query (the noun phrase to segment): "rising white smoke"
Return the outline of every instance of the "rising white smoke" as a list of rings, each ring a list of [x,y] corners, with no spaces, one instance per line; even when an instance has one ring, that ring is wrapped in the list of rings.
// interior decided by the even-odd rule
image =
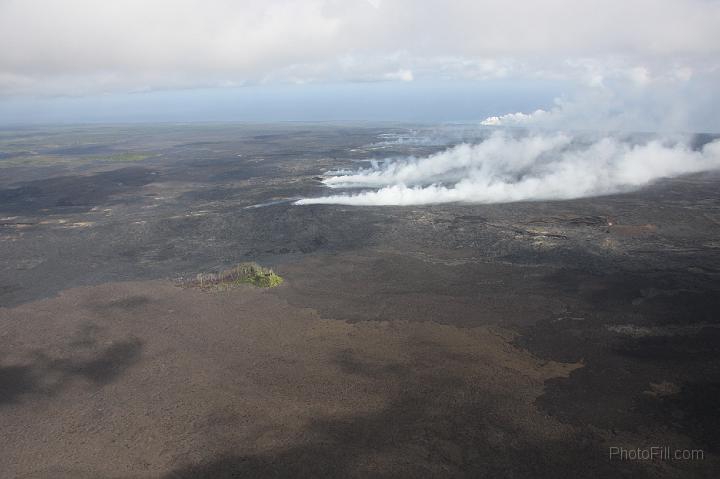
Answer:
[[[530,124],[536,122],[549,113],[544,110],[540,109],[528,114],[520,112],[507,114],[499,116],[491,116],[482,121],[480,125],[487,126],[520,126]]]
[[[535,134],[518,138],[502,132],[497,132],[479,144],[462,144],[423,158],[412,157],[389,161],[352,172],[343,172],[325,179],[324,183],[331,188],[364,188],[360,193],[346,193],[298,200],[295,204],[404,205],[456,202],[494,203],[529,200],[567,199],[615,193],[639,188],[660,178],[720,168],[720,139],[707,144],[700,150],[694,150],[684,142],[653,140],[640,144],[613,137],[590,141],[565,134]]]

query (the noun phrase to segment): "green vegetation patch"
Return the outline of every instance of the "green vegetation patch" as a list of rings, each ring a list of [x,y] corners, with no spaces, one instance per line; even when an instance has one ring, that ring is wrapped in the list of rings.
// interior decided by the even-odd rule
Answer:
[[[274,273],[271,269],[265,268],[255,263],[242,263],[230,269],[215,273],[201,273],[189,284],[192,286],[207,289],[213,289],[224,290],[244,284],[251,284],[257,287],[268,288],[279,286],[283,282],[283,278]]]

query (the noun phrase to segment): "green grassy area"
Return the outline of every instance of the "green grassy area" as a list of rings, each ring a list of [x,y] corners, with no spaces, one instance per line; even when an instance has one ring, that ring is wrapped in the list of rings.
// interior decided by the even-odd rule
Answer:
[[[242,263],[233,268],[216,273],[204,273],[198,274],[194,281],[191,282],[191,286],[199,287],[205,289],[214,289],[225,290],[243,284],[251,284],[257,287],[268,288],[279,286],[283,282],[283,278],[274,273],[271,269],[265,268],[255,263]]]

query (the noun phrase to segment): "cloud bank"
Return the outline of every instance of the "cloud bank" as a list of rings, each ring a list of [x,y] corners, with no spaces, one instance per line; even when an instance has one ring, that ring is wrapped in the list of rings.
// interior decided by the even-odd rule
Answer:
[[[631,73],[640,81],[666,71],[694,71],[717,67],[720,50],[720,2],[705,0],[586,0],[517,0],[510,3],[502,0],[372,0],[124,0],[118,3],[93,0],[1,0],[0,5],[0,44],[8,47],[0,49],[0,92],[51,92],[64,94],[103,90],[235,85],[267,81],[307,82],[312,81],[391,79],[406,81],[430,75],[442,78],[493,78],[519,75],[529,78],[595,74],[606,75],[609,70],[620,69]]]
[[[455,91],[463,81],[490,88],[493,82],[549,84],[549,89],[562,91],[557,106],[526,93],[513,91],[514,101],[500,95],[472,120],[495,114],[488,124],[534,124],[540,119],[532,112],[540,108],[546,112],[540,126],[565,129],[582,128],[591,129],[720,131],[720,0],[451,0],[127,0],[110,2],[93,0],[0,0],[0,85],[0,120],[6,100],[19,100],[20,108],[32,109],[35,98],[96,97],[99,105],[107,95],[180,91],[296,86],[300,98],[305,85],[392,83],[410,92],[415,84],[427,85],[439,92]],[[427,120],[421,113],[414,113],[413,103],[390,99],[388,111],[405,110],[400,118],[385,114],[383,119]],[[61,101],[38,106],[40,116],[62,110]],[[326,118],[353,118],[340,107]],[[457,107],[455,116],[441,116],[450,121],[469,118]],[[5,116],[14,117],[12,108]]]
[[[391,160],[352,172],[343,172],[327,178],[324,182],[329,188],[362,188],[362,192],[336,194],[296,201],[296,205],[325,204],[368,205],[412,205],[455,202],[492,203],[535,200],[568,199],[629,191],[647,185],[660,178],[720,168],[720,139],[709,143],[695,151],[685,142],[654,139],[643,143],[636,143],[623,138],[609,137],[593,140],[565,134],[530,134],[519,138],[499,131],[477,144],[461,144],[423,158],[408,158]]]

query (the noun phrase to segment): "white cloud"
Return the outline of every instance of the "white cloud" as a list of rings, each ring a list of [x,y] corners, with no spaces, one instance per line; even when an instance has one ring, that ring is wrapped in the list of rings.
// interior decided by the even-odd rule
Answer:
[[[197,88],[223,88],[254,85],[392,81],[405,82],[495,81],[556,82],[567,92],[552,106],[533,101],[515,102],[506,111],[501,104],[486,124],[538,124],[548,128],[665,129],[720,131],[720,27],[720,2],[707,0],[519,0],[509,3],[504,0],[307,0],[127,0],[111,2],[92,0],[0,0],[0,97],[32,95],[55,96]],[[548,113],[517,111],[524,104]]]
[[[593,60],[597,68],[590,78],[598,84],[607,76],[606,67],[615,61],[647,69],[648,76],[672,63],[681,72],[718,65],[720,49],[720,2],[701,0],[614,0],[578,2],[574,0],[518,1],[509,3],[499,0],[418,1],[410,0],[170,0],[103,2],[92,0],[2,0],[0,10],[0,92],[78,93],[93,88],[105,89],[168,88],[261,82],[270,77],[274,81],[313,81],[393,78],[399,71],[408,70],[417,78],[420,74],[466,78],[549,75],[562,76],[575,73],[585,58]],[[338,68],[342,58],[358,58],[352,67]],[[113,81],[94,85],[93,78],[112,77]],[[635,70],[636,78],[644,82],[643,70]],[[292,78],[281,76],[291,70]]]
[[[519,138],[497,133],[478,144],[462,144],[425,158],[409,158],[391,161],[365,169],[329,177],[324,183],[331,188],[373,188],[356,194],[338,194],[299,200],[295,204],[402,205],[455,202],[471,202],[488,203],[530,200],[566,199],[628,191],[648,184],[660,178],[720,168],[720,140],[707,144],[699,151],[693,151],[686,143],[654,140],[639,144],[613,137],[592,140],[563,134],[534,134]]]
[[[630,79],[638,85],[643,86],[647,85],[651,81],[650,74],[647,68],[640,66],[631,69],[629,73]]]
[[[405,69],[401,69],[394,72],[392,72],[385,75],[386,78],[393,80],[398,80],[408,82],[413,81],[414,77],[413,72],[410,70]]]

